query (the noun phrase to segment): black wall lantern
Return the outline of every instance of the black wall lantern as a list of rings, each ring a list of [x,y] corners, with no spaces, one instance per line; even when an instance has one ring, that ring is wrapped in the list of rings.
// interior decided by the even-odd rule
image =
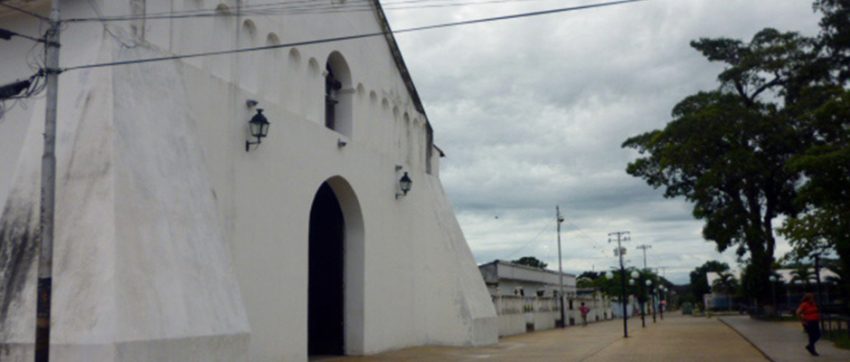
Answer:
[[[407,172],[404,172],[403,176],[399,179],[399,187],[402,193],[396,193],[396,199],[400,198],[402,196],[406,196],[406,195],[411,189],[412,185],[412,181]]]
[[[249,122],[249,127],[251,136],[257,139],[253,142],[247,139],[245,146],[247,152],[249,151],[251,145],[260,145],[262,138],[267,136],[270,123],[269,123],[267,119],[263,114],[263,109],[257,109],[257,113],[253,116]]]

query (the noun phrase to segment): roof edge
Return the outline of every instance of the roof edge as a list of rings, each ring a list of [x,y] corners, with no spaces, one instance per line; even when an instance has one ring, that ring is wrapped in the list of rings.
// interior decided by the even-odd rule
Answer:
[[[423,114],[430,127],[430,123],[418,93],[413,82],[408,69],[405,63],[388,21],[379,0],[372,0],[376,10],[376,15],[380,24],[394,61],[402,77],[406,87],[414,103],[416,110]]]

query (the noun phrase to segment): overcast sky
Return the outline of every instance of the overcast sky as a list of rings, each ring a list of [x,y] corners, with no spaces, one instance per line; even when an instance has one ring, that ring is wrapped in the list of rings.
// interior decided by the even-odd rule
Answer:
[[[643,259],[636,245],[650,244],[647,256],[649,267],[666,266],[665,275],[676,283],[687,283],[689,271],[708,260],[721,259],[735,266],[734,249],[719,255],[714,244],[701,238],[701,223],[691,217],[691,207],[680,199],[665,199],[643,181],[625,174],[625,165],[637,155],[619,146],[628,137],[664,126],[670,119],[670,109],[683,98],[698,91],[714,89],[721,65],[710,63],[689,46],[689,41],[701,37],[731,37],[749,40],[760,28],[769,27],[812,35],[817,32],[817,19],[808,0],[653,0],[610,7],[396,35],[435,132],[435,143],[448,154],[442,161],[441,177],[477,263],[535,255],[557,270],[557,247],[554,217],[555,205],[559,205],[566,219],[562,232],[563,259],[565,271],[604,270],[617,264],[607,234],[612,231],[629,230],[633,240],[625,244],[629,265],[642,265]],[[394,29],[600,2],[569,0],[529,0],[459,7],[387,11]],[[784,242],[778,248],[777,257],[789,249]]]

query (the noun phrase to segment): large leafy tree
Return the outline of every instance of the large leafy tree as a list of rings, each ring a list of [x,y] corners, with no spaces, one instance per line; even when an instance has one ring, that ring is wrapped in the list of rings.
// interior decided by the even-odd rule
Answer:
[[[774,221],[780,215],[793,216],[799,211],[794,201],[799,174],[785,167],[789,160],[804,149],[808,141],[805,137],[799,137],[798,103],[806,101],[807,97],[804,87],[805,71],[814,71],[806,67],[812,60],[813,40],[791,32],[764,29],[755,35],[750,42],[724,38],[695,40],[690,44],[711,61],[726,63],[726,67],[719,75],[720,86],[717,90],[701,92],[686,98],[676,105],[672,112],[673,120],[663,129],[652,131],[627,139],[622,146],[638,150],[640,157],[628,165],[627,173],[644,179],[651,186],[664,189],[665,197],[683,197],[693,204],[693,216],[704,221],[703,234],[705,239],[715,242],[720,252],[734,246],[740,258],[748,254],[759,281],[754,292],[763,303],[769,299],[768,280],[775,250]]]
[[[842,83],[850,79],[850,4],[845,0],[816,0],[813,5],[815,10],[820,12],[822,16],[820,23],[821,31],[819,38],[820,42],[824,48],[826,57],[837,71],[834,75],[837,75],[838,80]]]
[[[801,130],[810,138],[809,148],[789,161],[788,170],[806,175],[796,201],[805,209],[803,213],[787,220],[781,231],[789,239],[794,247],[793,258],[799,260],[815,255],[837,254],[839,258],[836,269],[843,280],[850,280],[850,92],[847,88],[850,80],[850,2],[834,0],[815,0],[814,8],[823,14],[820,24],[822,28],[817,40],[817,58],[808,66],[810,78],[803,89],[808,101],[799,105],[802,124]],[[850,300],[850,283],[842,283],[846,300]]]

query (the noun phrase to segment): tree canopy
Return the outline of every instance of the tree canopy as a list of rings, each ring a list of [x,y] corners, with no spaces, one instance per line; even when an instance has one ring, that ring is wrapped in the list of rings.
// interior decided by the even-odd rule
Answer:
[[[627,173],[644,179],[651,186],[664,189],[664,197],[683,197],[692,203],[694,218],[704,220],[703,237],[714,242],[720,252],[734,246],[740,260],[747,260],[745,289],[763,303],[769,298],[768,281],[774,260],[775,241],[774,220],[782,215],[787,221],[781,232],[791,241],[800,255],[809,255],[814,252],[836,251],[844,262],[844,270],[850,270],[850,114],[850,92],[846,89],[850,75],[850,3],[837,0],[817,0],[813,8],[822,14],[820,34],[816,37],[805,37],[793,32],[783,32],[768,28],[759,32],[748,42],[729,38],[699,39],[690,44],[710,61],[725,63],[725,68],[718,76],[720,86],[714,90],[700,92],[685,98],[673,108],[671,121],[663,128],[629,138],[622,145],[638,151],[639,157],[627,166]]]
[[[843,281],[850,280],[850,92],[847,87],[850,76],[850,2],[836,0],[820,0],[814,2],[814,8],[823,14],[820,24],[821,32],[817,40],[816,61],[809,65],[811,77],[806,89],[810,100],[800,112],[803,126],[800,133],[807,135],[810,141],[806,150],[792,158],[788,165],[789,170],[801,173],[804,177],[796,201],[804,211],[787,220],[780,231],[795,247],[791,257],[798,260],[816,255],[837,254],[839,260],[835,270]],[[842,283],[846,300],[850,300],[850,283]]]
[[[525,256],[515,260],[511,261],[512,263],[522,265],[528,266],[541,269],[545,269],[548,264],[532,256]]]
[[[797,95],[784,86],[795,82],[797,64],[807,57],[805,51],[811,42],[795,33],[783,33],[769,28],[756,34],[749,43],[728,39],[701,39],[690,44],[709,60],[724,62],[728,66],[718,77],[722,86],[718,90],[701,92],[686,98],[675,106],[672,112],[673,119],[666,127],[627,139],[622,146],[636,149],[643,156],[628,165],[627,173],[642,178],[652,187],[665,187],[665,197],[684,197],[693,203],[693,216],[704,221],[703,233],[704,238],[715,242],[719,251],[735,246],[739,257],[749,253],[752,261],[768,270],[773,261],[775,245],[773,222],[779,215],[794,216],[797,211],[794,202],[799,174],[786,169],[785,164],[804,148],[804,141],[796,137],[795,124],[791,107]],[[768,275],[763,276],[766,285]]]

